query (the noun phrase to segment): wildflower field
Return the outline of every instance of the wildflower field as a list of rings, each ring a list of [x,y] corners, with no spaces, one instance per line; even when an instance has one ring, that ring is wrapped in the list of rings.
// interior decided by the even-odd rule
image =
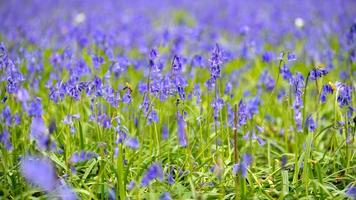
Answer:
[[[355,115],[356,59],[356,0],[299,0],[244,1],[240,0],[165,0],[112,1],[78,0],[61,1],[43,0],[0,0],[0,199],[161,199],[270,199],[356,199],[356,119]]]

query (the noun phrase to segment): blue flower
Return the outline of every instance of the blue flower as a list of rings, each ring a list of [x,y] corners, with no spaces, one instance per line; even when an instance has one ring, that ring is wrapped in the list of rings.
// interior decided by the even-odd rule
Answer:
[[[241,162],[234,165],[233,168],[233,174],[236,175],[238,173],[242,173],[240,174],[244,177],[246,177],[247,173],[247,170],[250,165],[252,161],[252,158],[250,154],[244,154]]]
[[[296,55],[294,53],[288,52],[287,56],[287,60],[290,62],[291,61],[295,61],[296,59]]]
[[[354,186],[352,186],[348,188],[345,194],[347,194],[345,195],[353,199],[356,199],[356,187]]]
[[[34,156],[25,156],[25,157],[21,159],[21,172],[25,179],[30,183],[35,185],[48,192],[54,190],[57,183],[57,176],[54,168],[52,164],[48,159]]]
[[[183,147],[187,146],[186,129],[186,124],[184,120],[182,115],[178,113],[177,116],[177,126],[178,126],[177,130],[177,134],[179,142],[179,144]]]
[[[315,128],[316,130],[316,125],[314,120],[310,114],[307,118],[305,123],[307,124],[305,124],[308,128],[309,132],[314,132]]]
[[[282,76],[284,80],[291,80],[292,78],[292,74],[288,66],[284,64],[281,68],[280,73]]]
[[[219,111],[223,108],[224,104],[224,100],[221,98],[217,97],[212,101],[211,106],[213,107],[214,111],[214,120],[217,121],[218,121]]]
[[[73,163],[83,162],[89,160],[93,158],[97,158],[98,156],[95,152],[87,151],[82,151],[78,152],[75,152],[70,158],[70,162]]]
[[[29,116],[34,117],[41,117],[42,115],[42,111],[41,98],[37,97],[31,102],[30,107],[28,111]]]
[[[247,117],[248,115],[246,106],[243,102],[242,99],[239,103],[238,110],[238,125],[241,126],[246,124],[247,122]]]
[[[164,192],[159,198],[159,200],[172,200],[171,196],[169,192]]]
[[[131,181],[127,184],[126,189],[129,191],[133,189],[135,185],[135,181]]]
[[[9,132],[5,129],[1,135],[0,133],[0,140],[3,144],[5,148],[9,151],[10,151],[14,148],[13,147],[10,140],[10,136]]]
[[[130,137],[125,140],[125,144],[126,146],[136,150],[137,149],[138,149],[140,145],[139,146],[139,142],[137,138],[132,138]]]
[[[322,91],[320,95],[320,101],[323,103],[327,102],[326,101],[327,94],[331,94],[333,93],[333,89],[330,84],[326,84],[324,85],[323,86]]]
[[[156,163],[154,163],[149,167],[143,176],[141,180],[141,184],[142,186],[146,186],[153,180],[157,178],[158,179],[161,181],[163,180],[163,170],[160,164]]]
[[[309,79],[311,80],[315,80],[327,74],[328,72],[328,70],[324,68],[315,68],[311,70],[309,75]]]
[[[166,124],[165,123],[162,127],[162,137],[164,140],[168,139],[169,135],[168,130],[168,128]]]
[[[353,87],[339,82],[336,83],[336,84],[338,96],[337,99],[338,102],[340,107],[344,107],[350,105],[352,101],[352,95]]]
[[[211,56],[209,60],[210,68],[211,79],[215,80],[214,81],[222,75],[220,75],[221,71],[221,66],[223,63],[223,54],[218,44],[216,44],[212,52]]]

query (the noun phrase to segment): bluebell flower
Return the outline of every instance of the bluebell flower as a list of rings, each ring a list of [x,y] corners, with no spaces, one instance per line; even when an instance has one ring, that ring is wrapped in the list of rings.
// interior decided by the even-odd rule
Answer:
[[[247,170],[250,165],[252,161],[252,158],[250,154],[244,154],[242,158],[242,161],[241,161],[233,166],[233,174],[236,175],[238,173],[242,173],[240,174],[244,177],[246,177],[247,173]]]
[[[284,168],[286,166],[287,162],[287,156],[285,155],[283,155],[281,159],[281,167]]]
[[[60,186],[56,188],[55,193],[56,196],[60,197],[60,199],[67,200],[74,200],[78,199],[76,194],[73,189],[64,183]]]
[[[347,189],[345,194],[347,194],[345,195],[355,200],[356,198],[356,187],[354,186],[352,186]]]
[[[320,78],[328,73],[328,70],[325,68],[315,68],[311,70],[309,75],[309,79],[311,80],[315,80],[319,78]]]
[[[31,124],[30,133],[30,138],[36,141],[39,148],[41,149],[45,149],[49,147],[50,140],[49,136],[47,132],[48,132],[47,128],[42,118],[40,117],[34,117],[32,120]]]
[[[246,109],[249,119],[252,119],[254,115],[258,113],[259,111],[260,97],[258,96],[253,97],[251,100],[250,100],[247,102]]]
[[[139,146],[139,142],[137,138],[130,137],[125,140],[125,144],[126,146],[132,148],[130,149],[135,149],[135,150],[139,148],[140,144]]]
[[[271,52],[267,51],[263,53],[262,56],[262,60],[263,62],[267,62],[268,63],[272,61],[274,54]]]
[[[154,180],[155,179],[157,179],[161,181],[163,180],[163,170],[160,164],[156,163],[154,163],[149,167],[143,176],[141,180],[141,185],[144,187],[150,184],[150,182]]]
[[[296,59],[296,55],[294,53],[288,52],[287,56],[287,60],[290,62],[291,61],[295,61]]]
[[[131,103],[132,100],[131,95],[131,90],[127,90],[124,94],[122,98],[122,101],[127,104]]]
[[[316,125],[314,120],[310,114],[307,118],[305,123],[307,124],[305,124],[308,128],[309,132],[314,132],[315,128],[316,130]]]
[[[37,97],[31,102],[30,107],[28,111],[29,116],[34,117],[41,117],[42,115],[42,111],[41,98]]]
[[[164,192],[164,193],[160,195],[159,200],[172,200],[171,196],[169,192]]]
[[[185,125],[186,127],[186,122],[185,122],[183,117],[182,115],[178,113],[177,116],[177,134],[179,142],[179,144],[183,147],[187,146],[187,140],[186,129]]]
[[[135,181],[131,181],[126,185],[126,189],[129,191],[131,191],[135,186]]]
[[[3,119],[5,123],[3,123],[7,126],[10,126],[12,123],[12,117],[11,112],[9,106],[7,106],[3,109],[2,114],[2,119]]]
[[[241,128],[241,126],[246,124],[247,122],[247,120],[248,114],[246,105],[244,104],[242,100],[239,102],[238,111],[238,124]]]
[[[174,72],[181,72],[183,67],[182,58],[179,56],[175,55],[172,61],[172,68]]]
[[[338,95],[337,100],[339,104],[340,107],[344,107],[350,105],[352,101],[352,95],[353,87],[339,82],[337,82],[336,85]]]
[[[10,135],[9,133],[5,128],[2,133],[0,135],[0,142],[2,142],[2,143],[6,149],[6,150],[11,151],[13,148],[12,144],[10,140]]]
[[[94,152],[88,151],[79,151],[81,152],[77,152],[73,153],[71,157],[70,158],[70,162],[73,163],[83,162],[89,160],[93,158],[97,158],[98,156],[99,155]]]
[[[217,121],[218,121],[219,111],[223,108],[224,104],[224,100],[221,98],[217,97],[212,101],[211,106],[213,107],[214,111],[214,120]]]
[[[48,159],[34,156],[25,156],[25,157],[21,159],[21,173],[26,180],[30,183],[41,188],[41,189],[46,191],[48,192],[54,190],[56,186],[57,182],[57,176],[54,168],[52,164]]]
[[[216,44],[211,54],[211,56],[209,60],[210,69],[211,79],[215,80],[214,81],[221,76],[221,66],[223,63],[223,54],[218,44]]]
[[[99,68],[104,62],[104,58],[100,56],[94,55],[92,56],[92,60],[94,68]]]
[[[284,80],[288,80],[288,81],[292,79],[292,74],[289,68],[285,63],[281,68],[280,70],[280,74],[281,74]]]
[[[327,94],[333,94],[333,89],[331,85],[330,84],[327,84],[323,85],[323,86],[320,96],[320,101],[323,103],[327,102],[326,101]]]
[[[199,84],[196,84],[194,85],[193,94],[196,98],[196,103],[199,104],[201,103],[201,93]]]

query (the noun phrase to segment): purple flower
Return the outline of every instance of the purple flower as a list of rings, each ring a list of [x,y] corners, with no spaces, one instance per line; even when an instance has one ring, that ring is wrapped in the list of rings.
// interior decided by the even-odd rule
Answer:
[[[298,132],[301,132],[302,130],[302,114],[300,110],[301,109],[297,109],[296,111],[295,109],[294,117]]]
[[[292,74],[288,66],[284,64],[281,68],[280,70],[280,74],[281,74],[284,80],[291,80],[292,78]]]
[[[247,170],[250,165],[252,161],[252,158],[250,154],[244,154],[241,162],[238,163],[233,166],[233,174],[236,175],[238,173],[242,173],[240,174],[244,177],[246,177],[247,173]]]
[[[58,189],[57,187],[55,192],[57,197],[58,195],[61,199],[66,200],[76,200],[77,198],[76,194],[73,190],[73,189],[69,187],[69,186],[64,183],[64,184],[58,187]]]
[[[164,193],[160,195],[159,200],[172,200],[171,196],[169,192],[164,192]]]
[[[0,140],[3,144],[5,148],[9,151],[10,151],[14,148],[13,147],[10,140],[10,136],[9,132],[5,129],[1,135],[0,133]]]
[[[337,99],[338,102],[340,107],[342,107],[350,105],[352,101],[352,95],[353,87],[339,82],[336,83],[336,84],[338,96]]]
[[[10,126],[12,123],[12,119],[11,112],[9,106],[7,106],[3,109],[2,113],[2,117],[5,122],[6,126]]]
[[[326,101],[327,94],[333,94],[333,89],[330,84],[325,84],[322,89],[322,91],[320,95],[320,101],[323,103],[327,102]]]
[[[215,83],[215,80],[221,76],[220,74],[221,72],[221,66],[223,63],[223,54],[218,44],[216,44],[211,54],[211,56],[209,60],[210,70],[211,78]]]
[[[183,57],[180,57],[176,55],[175,55],[172,61],[172,70],[175,72],[181,72],[183,67],[182,58]]]
[[[179,142],[179,144],[183,147],[187,146],[186,130],[185,128],[186,124],[185,120],[184,120],[182,115],[178,113],[177,116],[177,126],[178,126],[177,130],[177,134]]]
[[[75,152],[70,158],[70,162],[73,163],[83,162],[89,160],[93,158],[97,158],[98,156],[95,152],[87,151],[82,151],[78,152]]]
[[[131,181],[127,184],[126,188],[129,192],[130,191],[134,188],[135,184],[135,181]]]
[[[156,163],[154,163],[149,167],[143,176],[141,181],[141,185],[144,187],[148,185],[151,181],[157,178],[158,179],[161,181],[163,180],[163,170],[160,164]]]
[[[247,117],[248,115],[246,106],[243,102],[242,99],[239,103],[238,110],[238,124],[241,128],[241,126],[246,124],[247,122]]]
[[[310,114],[307,118],[305,123],[307,124],[305,124],[308,128],[309,132],[314,132],[315,128],[316,130],[316,125],[314,120]]]
[[[38,97],[37,97],[31,102],[30,107],[28,112],[29,116],[34,117],[41,117],[42,115],[42,110],[41,99]]]
[[[57,176],[54,168],[52,164],[48,159],[34,156],[25,156],[21,161],[21,172],[24,178],[30,183],[35,185],[48,192],[54,190],[57,183]]]
[[[127,104],[131,103],[132,99],[131,96],[131,90],[127,90],[123,96],[122,99],[123,102]]]
[[[287,60],[290,62],[291,61],[295,61],[296,59],[296,55],[294,53],[288,52],[287,56]]]
[[[92,57],[92,61],[94,66],[96,69],[100,67],[104,62],[104,58],[100,56],[93,55]]]
[[[165,123],[162,127],[162,137],[164,140],[168,139],[169,135],[168,130],[168,128],[166,124]]]
[[[311,80],[315,80],[327,74],[328,72],[328,70],[323,68],[322,69],[318,68],[315,68],[311,70],[309,75],[309,79]]]
[[[130,137],[125,140],[125,145],[130,148],[135,149],[135,150],[139,148],[140,144],[139,146],[139,142],[137,138],[132,138]]]
[[[273,58],[273,56],[274,56],[272,52],[267,52],[269,51],[265,52],[262,54],[262,61],[265,62],[269,63]]]
[[[50,141],[50,139],[47,133],[47,128],[42,118],[40,117],[34,117],[31,122],[30,137],[31,139],[36,140],[37,144],[41,149],[45,149],[49,147]]]
[[[348,188],[345,194],[347,194],[345,195],[353,199],[356,199],[356,187],[354,186],[352,186]]]
[[[286,166],[287,162],[287,156],[285,155],[283,155],[281,159],[281,167],[284,168]]]
[[[218,121],[219,111],[223,108],[224,104],[224,100],[221,98],[217,97],[212,101],[211,106],[213,107],[214,111],[214,120],[217,121]]]

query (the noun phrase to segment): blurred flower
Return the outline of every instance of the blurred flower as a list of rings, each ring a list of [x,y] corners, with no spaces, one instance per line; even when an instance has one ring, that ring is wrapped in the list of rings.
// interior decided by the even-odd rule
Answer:
[[[134,188],[135,184],[135,181],[131,181],[127,184],[126,188],[129,192],[130,191]]]
[[[75,152],[70,158],[70,162],[73,163],[83,162],[89,160],[93,158],[97,158],[98,156],[95,152],[87,151],[82,151],[78,152]]]
[[[14,148],[13,147],[10,140],[10,136],[9,132],[5,129],[0,135],[0,140],[3,144],[6,149],[6,150],[10,151]]]
[[[316,125],[314,120],[310,114],[307,118],[305,123],[307,124],[305,124],[308,128],[309,132],[314,132],[315,128],[316,130]]]
[[[137,149],[138,149],[140,145],[139,146],[139,142],[137,138],[132,138],[130,137],[125,140],[125,144],[126,146],[136,150]]]
[[[157,178],[158,179],[161,181],[163,180],[163,172],[162,168],[159,163],[154,163],[149,167],[143,176],[141,181],[141,185],[144,187],[148,185],[152,180]]]
[[[169,192],[165,192],[162,194],[161,195],[159,198],[159,200],[172,200],[171,196]]]
[[[186,122],[184,120],[182,115],[178,113],[177,116],[177,126],[178,126],[177,130],[177,134],[179,142],[179,144],[183,147],[187,146],[187,141],[186,136],[187,138],[186,131]]]
[[[41,117],[42,115],[42,110],[41,99],[38,97],[37,97],[31,102],[30,107],[28,111],[29,116],[34,117]]]
[[[353,199],[356,199],[356,187],[354,186],[352,186],[347,189],[345,194],[347,194],[345,195]]]
[[[35,185],[48,192],[54,190],[58,180],[57,181],[57,176],[54,168],[52,164],[48,159],[34,156],[25,156],[25,157],[21,159],[21,172],[22,174],[28,182]]]
[[[309,78],[311,80],[315,80],[327,74],[328,72],[328,70],[324,68],[319,68],[317,67],[315,68],[310,71]]]
[[[244,177],[246,177],[247,173],[247,170],[250,165],[252,161],[252,159],[251,155],[247,154],[244,154],[242,158],[242,161],[238,163],[233,166],[233,174],[236,175],[238,173],[242,173],[240,174]]]
[[[344,107],[350,105],[352,101],[352,95],[353,87],[339,82],[338,82],[334,85],[336,85],[337,91],[338,96],[337,99],[338,102],[340,107]]]

